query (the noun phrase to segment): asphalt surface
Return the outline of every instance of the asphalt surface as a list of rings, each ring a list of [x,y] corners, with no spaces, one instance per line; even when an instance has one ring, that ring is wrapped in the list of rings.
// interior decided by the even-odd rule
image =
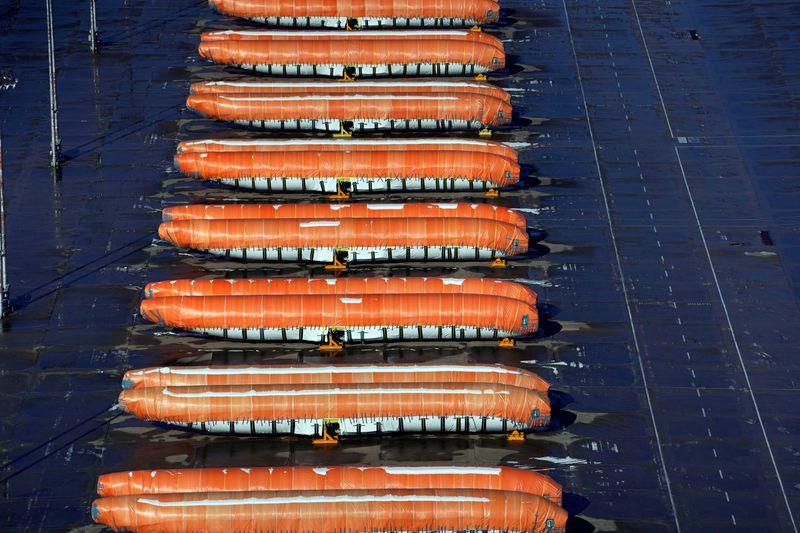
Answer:
[[[501,271],[477,264],[356,267],[351,273],[491,276],[526,280],[537,287],[545,316],[542,335],[505,350],[486,343],[417,343],[348,347],[340,362],[499,362],[532,368],[554,383],[561,427],[514,445],[499,437],[409,437],[350,440],[333,449],[316,449],[306,440],[204,436],[158,427],[111,411],[124,369],[160,364],[329,361],[310,346],[256,346],[173,334],[143,322],[135,315],[141,288],[147,280],[209,275],[326,275],[318,268],[243,265],[184,254],[153,240],[162,205],[235,198],[251,201],[260,196],[203,186],[176,173],[171,160],[178,140],[250,133],[192,115],[182,107],[191,81],[237,77],[238,73],[202,62],[195,53],[198,32],[240,24],[212,13],[204,2],[104,2],[98,9],[102,54],[92,58],[87,42],[88,6],[66,1],[55,6],[60,124],[66,162],[59,182],[48,169],[47,55],[43,4],[6,1],[0,8],[0,119],[6,188],[10,282],[15,311],[0,334],[0,529],[11,531],[101,531],[88,514],[98,473],[135,468],[309,464],[374,464],[429,461],[520,465],[547,471],[566,487],[571,531],[795,531],[800,512],[800,370],[796,358],[800,320],[800,213],[798,105],[800,98],[800,5],[795,1],[504,0],[504,20],[490,31],[504,39],[512,66],[492,80],[515,91],[516,126],[495,138],[532,144],[520,153],[528,174],[523,188],[503,194],[495,203],[524,209],[539,240],[529,255]],[[390,200],[441,199],[452,196],[423,194]]]

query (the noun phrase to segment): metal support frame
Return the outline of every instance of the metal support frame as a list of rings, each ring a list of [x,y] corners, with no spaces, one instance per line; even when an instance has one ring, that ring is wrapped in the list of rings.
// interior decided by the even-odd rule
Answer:
[[[6,317],[10,312],[9,290],[6,263],[6,237],[5,214],[4,186],[3,169],[2,140],[0,137],[0,319]]]
[[[338,256],[334,255],[334,257],[331,263],[325,265],[324,268],[326,270],[343,270],[347,268],[347,265],[346,261],[342,261]]]
[[[337,354],[342,351],[344,347],[344,343],[336,338],[335,337],[332,331],[329,331],[325,342],[319,345],[319,349],[324,352],[332,353],[333,354]]]
[[[96,10],[96,0],[89,0],[90,18],[89,40],[90,44],[90,49],[93,54],[99,53],[99,32],[97,27]]]
[[[514,430],[507,434],[507,441],[512,442],[525,442],[525,433],[515,428]]]
[[[502,268],[507,266],[507,260],[503,258],[495,258],[495,259],[491,261],[490,266],[494,268]]]
[[[339,442],[339,431],[338,429],[339,419],[324,419],[321,430],[321,436],[319,437],[315,436],[312,440],[312,445],[337,445]],[[338,427],[335,429],[332,427],[334,424]]]
[[[56,88],[56,74],[54,44],[54,36],[52,10],[52,4],[51,0],[45,0],[46,8],[48,51],[49,79],[50,103],[51,141],[51,155],[50,159],[51,167],[56,170],[60,168],[61,162],[61,142],[58,129],[58,110]]]
[[[513,338],[505,337],[499,341],[498,344],[499,347],[510,348],[512,348],[516,346],[516,342]]]

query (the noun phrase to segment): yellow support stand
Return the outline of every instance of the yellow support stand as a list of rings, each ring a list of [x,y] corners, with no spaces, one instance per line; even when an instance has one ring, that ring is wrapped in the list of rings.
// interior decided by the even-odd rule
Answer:
[[[487,197],[499,197],[499,193],[498,189],[494,188],[489,188],[491,189],[486,190],[484,194]]]
[[[475,76],[474,79],[478,81],[484,81],[488,79],[486,75],[481,73]]]
[[[334,194],[329,196],[330,199],[339,200],[345,200],[350,199],[350,193],[348,192],[343,191],[340,184],[337,184],[337,192]]]
[[[344,126],[340,125],[340,132],[338,133],[333,134],[333,138],[351,138],[353,133],[349,131],[344,128]]]
[[[327,338],[327,342],[320,345],[319,349],[324,352],[338,352],[342,351],[343,347],[343,343],[339,342],[329,333]]]
[[[329,264],[325,265],[324,270],[343,270],[347,268],[347,264],[340,261],[338,257],[334,256],[333,261]]]
[[[348,31],[354,31],[358,29],[357,25],[354,27],[350,25],[350,21],[352,20],[356,21],[356,24],[358,24],[358,19],[356,18],[348,18],[348,19],[345,26],[345,30]]]
[[[470,31],[476,32],[480,32],[482,31],[480,26],[475,25],[470,28]]]
[[[499,347],[504,347],[508,348],[515,347],[515,342],[513,339],[506,337],[499,341],[498,344]]]
[[[313,445],[337,445],[339,441],[338,433],[330,434],[327,427],[330,423],[338,423],[338,420],[325,420],[323,424],[322,432],[322,436],[319,438],[315,438],[311,441]]]
[[[525,440],[525,434],[521,431],[517,430],[513,430],[513,431],[507,434],[507,441],[512,442],[521,442]]]
[[[487,128],[484,128],[479,131],[479,136],[485,138],[491,137],[493,135],[492,134],[491,130]]]
[[[350,82],[355,81],[355,77],[348,74],[345,67],[342,78],[340,78],[336,81],[345,82]]]
[[[344,346],[341,342],[337,342],[334,338],[329,335],[328,338],[328,342],[319,346],[320,351],[327,352],[337,353],[341,352]]]
[[[504,259],[500,258],[496,258],[490,263],[491,267],[498,268],[506,267],[508,262]]]

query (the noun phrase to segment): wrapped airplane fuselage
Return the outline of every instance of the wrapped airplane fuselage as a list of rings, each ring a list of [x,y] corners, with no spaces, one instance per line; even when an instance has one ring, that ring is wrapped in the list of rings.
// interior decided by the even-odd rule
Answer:
[[[537,391],[499,384],[469,382],[464,383],[360,383],[273,385],[255,385],[147,387],[122,390],[117,404],[126,412],[143,419],[213,433],[256,435],[287,435],[310,436],[320,435],[329,424],[336,423],[339,436],[402,433],[503,433],[546,428],[550,421],[551,409],[548,397]]]
[[[202,33],[199,52],[202,57],[215,62],[272,75],[341,77],[347,75],[359,77],[402,76],[465,76],[491,72],[505,67],[505,51],[500,40],[483,32],[466,30],[414,31],[367,31],[357,32],[335,31],[226,31]]]
[[[210,0],[209,4],[221,13],[279,27],[309,27],[345,29],[411,27],[446,27],[482,25],[498,21],[500,8],[499,3],[492,0],[302,0],[280,1],[250,0]]]
[[[226,140],[183,143],[175,157],[176,166],[185,174],[235,187],[272,192],[311,192],[334,193],[344,186],[354,193],[413,190],[457,191],[462,190],[483,190],[511,186],[519,182],[520,170],[516,151],[502,143],[462,139],[298,140]]]
[[[373,490],[344,489],[321,491],[266,491],[171,493],[167,494],[114,496],[95,500],[92,505],[92,518],[115,529],[146,533],[173,533],[177,531],[190,531],[194,533],[244,532],[259,533],[384,533],[388,531],[412,533],[485,531],[527,533],[561,533],[565,530],[568,513],[559,506],[539,496],[513,491],[454,489],[407,489]]]
[[[199,205],[175,207],[165,210],[165,221],[159,226],[159,237],[177,246],[195,249],[230,258],[258,261],[326,262],[337,260],[352,262],[450,260],[460,261],[493,259],[526,253],[528,245],[528,235],[523,216],[509,209],[479,204],[274,204],[210,206]]]
[[[538,472],[503,466],[463,465],[432,465],[409,464],[400,466],[309,466],[226,468],[204,468],[124,471],[101,475],[97,483],[97,493],[102,496],[211,492],[306,490],[339,490],[357,487],[362,490],[413,489],[456,489],[513,491],[540,496],[556,504],[561,505],[563,489],[561,485],[548,476]]]

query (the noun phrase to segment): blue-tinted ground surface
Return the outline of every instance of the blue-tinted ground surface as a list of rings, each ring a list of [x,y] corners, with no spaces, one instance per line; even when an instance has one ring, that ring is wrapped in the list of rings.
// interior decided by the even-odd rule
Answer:
[[[562,428],[514,445],[493,437],[351,439],[334,449],[315,449],[305,440],[208,437],[172,431],[105,411],[114,403],[122,372],[134,366],[189,363],[327,361],[308,347],[259,347],[169,334],[136,318],[136,304],[145,281],[211,273],[293,275],[308,272],[298,266],[269,270],[189,256],[152,241],[162,205],[257,196],[207,188],[176,173],[171,162],[177,141],[202,136],[247,134],[190,114],[182,106],[190,82],[238,75],[199,61],[194,52],[199,31],[237,24],[214,15],[202,1],[100,2],[101,56],[91,58],[86,39],[89,12],[83,2],[56,2],[55,15],[61,130],[66,161],[61,182],[54,183],[48,168],[47,70],[43,2],[0,2],[0,73],[17,86],[0,92],[0,116],[6,184],[10,281],[16,310],[0,336],[1,527],[8,530],[97,531],[88,513],[97,473],[130,468],[352,463],[371,464],[423,461],[509,464],[547,470],[565,486],[573,531],[792,531],[800,506],[800,404],[798,355],[800,275],[800,134],[798,130],[800,5],[797,1],[505,0],[503,23],[489,30],[505,40],[512,67],[492,80],[513,90],[518,126],[496,138],[532,143],[521,155],[528,176],[525,188],[503,195],[497,203],[523,208],[542,239],[531,254],[502,272],[482,265],[374,268],[373,273],[475,275],[524,279],[536,284],[547,314],[543,335],[506,351],[487,344],[399,345],[348,348],[341,362],[476,361],[522,365],[545,375],[562,394]]]

